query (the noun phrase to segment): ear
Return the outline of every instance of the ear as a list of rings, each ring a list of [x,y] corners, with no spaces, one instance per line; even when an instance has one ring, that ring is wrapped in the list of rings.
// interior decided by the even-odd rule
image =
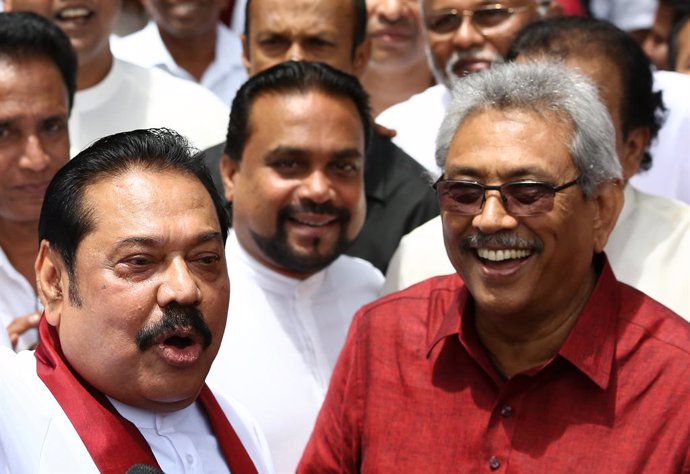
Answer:
[[[644,127],[638,127],[629,132],[622,146],[619,158],[623,171],[623,177],[626,182],[636,174],[639,169],[643,156],[650,139],[650,132],[648,128]]]
[[[249,40],[243,32],[240,37],[242,44],[242,61],[246,71],[249,76],[252,76],[251,71],[252,69],[250,57],[250,53]]]
[[[221,158],[220,167],[225,196],[228,202],[232,203],[234,194],[235,184],[235,179],[240,166],[240,163],[230,158],[228,154],[223,154]]]
[[[358,46],[355,50],[353,58],[353,75],[359,78],[363,74],[366,69],[371,56],[371,51],[372,45],[371,41],[368,37],[363,43]]]
[[[35,264],[35,272],[37,280],[37,286],[38,294],[44,306],[47,322],[53,326],[58,328],[63,307],[66,301],[69,284],[66,268],[62,259],[50,246],[49,241],[43,240],[40,245],[39,252]]]
[[[598,186],[597,193],[592,199],[594,201],[595,209],[593,226],[594,244],[594,252],[599,253],[603,250],[616,223],[624,202],[623,193],[623,189],[624,183],[619,180],[612,180],[603,183]]]

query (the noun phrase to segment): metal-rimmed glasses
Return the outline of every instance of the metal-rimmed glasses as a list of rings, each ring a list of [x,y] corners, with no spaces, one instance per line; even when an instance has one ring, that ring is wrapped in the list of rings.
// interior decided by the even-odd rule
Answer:
[[[442,176],[433,186],[438,196],[440,208],[445,211],[463,215],[476,215],[480,213],[486,200],[486,192],[494,190],[499,191],[504,210],[514,216],[533,216],[549,212],[553,209],[555,194],[580,182],[581,176],[564,184],[557,186],[544,182],[527,180],[510,182],[499,185],[486,185],[475,181],[457,180],[446,180]]]
[[[482,34],[488,34],[504,25],[515,13],[526,10],[530,7],[525,5],[512,7],[498,3],[496,4],[484,5],[472,10],[444,9],[432,12],[428,16],[426,20],[426,26],[429,31],[440,35],[452,33],[457,30],[460,26],[464,17],[468,17],[476,29]]]

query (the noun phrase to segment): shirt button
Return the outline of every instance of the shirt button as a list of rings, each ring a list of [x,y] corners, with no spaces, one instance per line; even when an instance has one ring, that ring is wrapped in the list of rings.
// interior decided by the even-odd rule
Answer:
[[[194,461],[194,459],[193,455],[189,454],[187,454],[186,457],[186,459],[189,465],[192,465]]]
[[[501,466],[501,462],[499,458],[495,456],[491,456],[489,460],[489,466],[492,471],[498,470]]]
[[[503,417],[507,418],[513,415],[513,411],[511,406],[506,404],[502,406],[500,412]]]

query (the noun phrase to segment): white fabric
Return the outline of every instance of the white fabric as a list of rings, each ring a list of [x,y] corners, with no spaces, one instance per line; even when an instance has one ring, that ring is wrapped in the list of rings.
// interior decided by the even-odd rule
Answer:
[[[638,189],[651,194],[669,197],[690,203],[690,75],[664,71],[654,72],[655,89],[662,91],[664,102],[668,110],[665,122],[660,131],[657,140],[652,145],[650,151],[652,155],[652,166],[650,171],[639,173],[629,181]]]
[[[158,69],[141,67],[115,58],[111,70],[104,80],[93,87],[77,92],[69,124],[72,157],[96,139],[115,133],[140,128],[167,127],[177,131],[188,138],[193,145],[202,150],[223,142],[225,138],[229,116],[229,107],[225,105],[212,93],[199,85],[172,76]]]
[[[209,385],[219,392],[233,397],[249,409],[267,438],[277,472],[293,474],[305,446],[326,392],[331,373],[344,340],[352,317],[359,307],[377,298],[384,277],[369,263],[355,257],[341,256],[327,268],[304,280],[293,279],[274,272],[251,257],[239,244],[235,234],[231,231],[226,251],[231,287],[229,314],[223,341],[208,378]]]
[[[245,22],[245,13],[247,0],[236,0],[233,8],[233,12],[231,22],[231,26],[234,31],[239,32],[244,32]]]
[[[645,194],[628,185],[625,189],[625,204],[605,249],[614,272],[618,279],[640,290],[668,307],[690,321],[690,205],[673,200]],[[455,271],[448,258],[443,241],[441,217],[437,217],[417,228],[403,238],[390,263],[383,292],[388,293],[402,289],[432,276],[454,273]]]
[[[25,277],[14,268],[8,259],[2,248],[0,248],[0,325],[0,345],[11,347],[7,333],[5,329],[15,318],[37,311],[42,311],[43,307],[32,287]],[[36,330],[29,330],[20,337],[17,346],[17,350],[27,349],[37,342],[38,335]]]
[[[231,104],[236,92],[247,78],[247,74],[242,62],[242,46],[238,35],[223,24],[219,22],[217,27],[215,51],[215,57],[213,61],[204,72],[199,83],[219,97],[224,104]],[[196,82],[196,80],[189,72],[177,65],[161,38],[156,22],[150,21],[142,30],[110,42],[113,55],[121,59],[145,67],[157,67],[175,76],[189,81]]]
[[[376,117],[376,122],[397,132],[392,141],[427,169],[433,177],[439,177],[442,171],[437,165],[435,158],[436,138],[450,101],[450,92],[443,84],[437,84],[403,102],[394,105],[384,111]]]
[[[621,29],[627,31],[631,31],[641,29],[648,29],[652,26],[655,17],[658,0],[590,0],[590,8],[594,17],[610,21]]]
[[[16,354],[5,348],[0,348],[0,473],[97,473],[97,469],[80,438],[60,406],[36,373],[36,362],[32,351],[26,351]],[[188,473],[229,472],[221,456],[219,448],[199,408],[195,404],[179,412],[162,414],[147,413],[115,402],[116,409],[126,418],[142,429],[142,434],[149,444],[162,470],[168,473]],[[243,412],[219,397],[219,402],[225,413],[260,473],[273,473],[265,441],[256,426]]]

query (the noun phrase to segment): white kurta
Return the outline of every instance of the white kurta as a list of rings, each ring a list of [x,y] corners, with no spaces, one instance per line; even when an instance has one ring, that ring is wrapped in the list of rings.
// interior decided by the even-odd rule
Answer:
[[[98,473],[94,463],[76,431],[58,403],[36,373],[36,361],[32,351],[24,351],[17,354],[5,348],[0,348],[0,473],[22,474],[27,473]],[[167,473],[192,473],[229,472],[219,447],[201,408],[196,403],[175,413],[157,413],[147,412],[115,402],[115,408],[138,427],[149,444],[162,470]],[[272,464],[265,441],[254,423],[241,408],[217,396],[218,401],[259,472],[273,473]]]
[[[0,249],[0,325],[0,345],[6,345],[10,347],[8,335],[5,329],[15,318],[37,311],[42,311],[43,307],[29,282],[11,264],[1,247]],[[38,335],[36,330],[30,330],[20,337],[16,350],[22,350],[30,347],[37,342]]]
[[[202,150],[218,144],[225,140],[229,116],[229,107],[222,103],[214,94],[198,84],[177,78],[155,68],[144,68],[115,58],[111,70],[103,81],[93,87],[77,92],[69,123],[72,156],[97,139],[113,133],[143,128],[168,127],[187,137],[194,146]]]
[[[688,268],[690,261],[690,206],[680,202],[643,193],[628,185],[625,189],[625,204],[607,244],[605,250],[617,279],[638,289],[665,305],[686,319],[690,321],[690,272]],[[456,272],[448,259],[443,240],[441,217],[437,217],[414,230],[403,238],[389,266],[384,287],[384,294],[396,291],[433,276]]]
[[[438,177],[442,172],[435,159],[436,139],[440,127],[451,99],[450,91],[442,84],[438,84],[418,94],[414,95],[407,100],[394,105],[384,111],[376,117],[376,122],[397,132],[392,141],[427,169],[433,177]]]
[[[231,288],[229,315],[223,342],[208,378],[209,385],[220,393],[231,396],[248,408],[266,436],[278,473],[293,473],[311,432],[319,409],[323,401],[333,367],[344,341],[352,317],[358,308],[376,298],[383,282],[381,273],[367,261],[343,255],[327,268],[305,280],[298,280],[281,275],[260,264],[241,248],[235,235],[231,231],[226,249]]]
[[[242,62],[242,46],[239,36],[219,21],[216,33],[215,58],[202,75],[199,84],[208,89],[218,96],[224,104],[230,105],[237,91],[247,78],[247,74]],[[195,78],[175,62],[162,40],[156,23],[151,21],[142,30],[121,38],[115,39],[111,41],[113,55],[121,59],[145,67],[157,67],[177,77],[190,81],[196,82]]]

